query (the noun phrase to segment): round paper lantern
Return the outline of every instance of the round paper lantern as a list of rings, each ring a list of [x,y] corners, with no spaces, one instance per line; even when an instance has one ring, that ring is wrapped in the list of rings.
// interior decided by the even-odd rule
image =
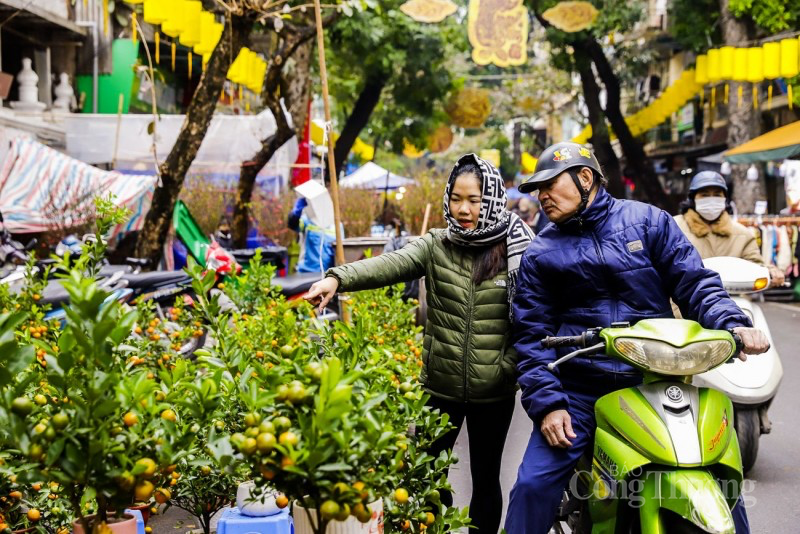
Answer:
[[[189,0],[162,0],[165,11],[165,18],[161,26],[161,31],[165,34],[173,38],[178,37],[185,28],[184,9],[184,4]]]
[[[710,82],[717,82],[721,80],[720,65],[720,49],[712,49],[708,51],[707,76]]]
[[[758,83],[764,80],[763,59],[763,49],[759,47],[747,48],[748,53],[747,60],[747,81],[754,83]]]
[[[780,77],[781,63],[781,47],[779,42],[771,42],[763,44],[763,69],[764,77],[768,79],[775,79]]]
[[[696,59],[695,78],[695,82],[699,84],[704,85],[709,82],[708,75],[708,55],[699,55]]]
[[[483,125],[485,121],[491,113],[491,104],[489,98],[488,91],[480,88],[472,88],[468,87],[463,89],[449,101],[445,109],[449,116],[457,126],[464,128],[477,128]]]
[[[780,46],[781,66],[780,73],[782,78],[791,78],[798,75],[800,69],[800,65],[798,61],[798,50],[800,43],[798,39],[791,38],[793,39],[784,39],[780,41]]]
[[[192,47],[200,42],[200,15],[202,10],[202,6],[200,0],[186,0],[184,3],[184,16],[185,26],[179,37],[180,44],[187,47]]]
[[[450,127],[446,125],[441,125],[433,131],[429,139],[429,150],[433,153],[437,153],[442,152],[448,149],[452,143],[454,136]]]
[[[149,24],[156,25],[160,25],[167,17],[167,3],[162,0],[144,0],[143,11],[144,21]]]
[[[736,48],[734,54],[734,59],[733,80],[741,82],[747,81],[747,77],[748,73],[747,69],[748,59],[748,48]]]
[[[724,80],[729,80],[733,78],[735,49],[731,46],[725,46],[720,49],[720,78]]]

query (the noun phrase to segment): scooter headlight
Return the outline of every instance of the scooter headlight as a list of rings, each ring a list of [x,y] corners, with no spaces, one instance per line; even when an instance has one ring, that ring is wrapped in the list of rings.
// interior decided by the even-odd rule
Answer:
[[[724,340],[717,340],[697,342],[681,347],[676,347],[664,342],[646,339],[630,338],[619,338],[614,341],[615,349],[625,357],[644,368],[660,374],[682,376],[701,374],[721,364],[731,356],[736,347],[731,342]]]

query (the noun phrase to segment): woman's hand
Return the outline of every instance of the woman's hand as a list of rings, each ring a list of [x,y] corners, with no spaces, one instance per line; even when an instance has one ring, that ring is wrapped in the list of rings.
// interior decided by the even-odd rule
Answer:
[[[335,294],[339,286],[339,281],[333,277],[327,277],[312,285],[308,292],[304,297],[304,299],[313,305],[318,306],[319,312],[321,313],[333,297]]]

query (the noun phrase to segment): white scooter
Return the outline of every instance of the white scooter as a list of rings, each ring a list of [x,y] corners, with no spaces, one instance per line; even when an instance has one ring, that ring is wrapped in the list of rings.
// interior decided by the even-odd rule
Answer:
[[[754,466],[757,457],[760,435],[771,433],[771,424],[767,412],[782,379],[783,368],[764,315],[759,305],[745,295],[758,293],[768,288],[770,284],[769,272],[767,268],[740,258],[732,257],[715,257],[704,260],[705,266],[719,274],[725,288],[739,307],[751,318],[754,326],[764,332],[772,347],[764,354],[748,357],[747,361],[735,360],[731,363],[693,377],[693,385],[714,388],[727,394],[733,400],[735,415],[735,427],[739,441],[744,474]]]

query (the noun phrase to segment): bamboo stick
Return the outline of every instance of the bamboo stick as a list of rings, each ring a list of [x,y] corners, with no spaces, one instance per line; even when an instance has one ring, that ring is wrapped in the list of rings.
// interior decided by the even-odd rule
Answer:
[[[334,210],[334,215],[336,242],[336,263],[340,265],[345,263],[338,185],[338,179],[336,172],[333,137],[329,131],[327,136],[328,152],[328,165],[330,180],[330,187]],[[324,38],[320,0],[314,0],[317,40],[321,83],[326,125],[331,125],[331,116],[325,54]],[[347,305],[348,296],[340,294],[339,301],[341,318],[347,325],[350,321],[349,311]]]

